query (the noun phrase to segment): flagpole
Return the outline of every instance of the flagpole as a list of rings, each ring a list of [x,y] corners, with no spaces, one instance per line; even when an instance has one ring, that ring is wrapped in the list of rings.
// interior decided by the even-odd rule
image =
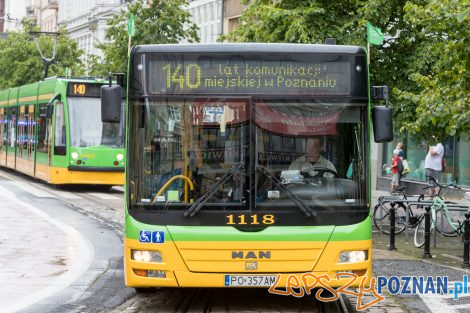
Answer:
[[[130,57],[131,43],[131,37],[129,34],[128,39],[128,57]]]
[[[367,58],[368,64],[370,67],[370,44],[368,41],[367,46]]]

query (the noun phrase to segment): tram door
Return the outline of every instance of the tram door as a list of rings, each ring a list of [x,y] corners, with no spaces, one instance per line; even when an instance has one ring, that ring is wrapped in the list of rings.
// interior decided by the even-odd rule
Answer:
[[[34,105],[23,105],[19,107],[19,113],[17,127],[17,144],[16,167],[17,171],[24,173],[33,177],[34,173],[34,157],[33,153],[34,147]]]
[[[15,168],[15,161],[17,138],[17,107],[11,107],[6,109],[7,121],[7,127],[6,154],[6,166],[13,169]]]
[[[6,133],[7,135],[6,128],[6,123],[5,108],[0,108],[0,166],[5,166],[6,164]]]
[[[52,119],[46,117],[47,107],[47,103],[41,103],[37,106],[36,113],[36,117],[37,137],[35,151],[36,149],[35,168],[35,177],[47,181],[50,179],[49,171],[51,156],[52,124]]]

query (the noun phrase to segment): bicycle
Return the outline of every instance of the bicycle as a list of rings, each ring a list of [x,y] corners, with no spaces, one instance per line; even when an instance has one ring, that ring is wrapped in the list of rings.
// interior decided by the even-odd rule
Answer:
[[[395,234],[401,234],[407,227],[412,228],[417,226],[420,220],[422,214],[416,216],[411,207],[411,205],[406,205],[411,196],[407,196],[404,191],[406,187],[397,187],[394,192],[391,193],[391,196],[383,196],[379,198],[378,202],[375,206],[373,212],[373,221],[376,228],[386,234],[390,234],[390,210],[393,206],[395,209]],[[419,194],[417,200],[419,202],[423,200],[427,197],[423,194]],[[406,219],[407,211],[409,211],[408,223],[406,223]],[[422,206],[414,203],[418,208],[422,208]]]
[[[454,222],[449,214],[448,205],[454,202],[446,202],[442,196],[442,190],[452,189],[461,190],[461,188],[452,183],[445,186],[438,183],[435,179],[431,177],[430,180],[440,189],[435,197],[430,209],[431,215],[430,220],[431,224],[430,231],[431,235],[435,228],[436,231],[447,237],[463,236],[464,232],[463,225],[460,221]],[[424,213],[420,218],[419,223],[415,230],[414,239],[414,244],[417,248],[421,248],[425,242],[425,224]],[[436,217],[439,212],[444,218],[444,223],[440,224]],[[465,199],[470,202],[470,194],[468,191],[465,195]],[[470,213],[470,205],[466,211]],[[429,187],[433,189],[433,186]]]

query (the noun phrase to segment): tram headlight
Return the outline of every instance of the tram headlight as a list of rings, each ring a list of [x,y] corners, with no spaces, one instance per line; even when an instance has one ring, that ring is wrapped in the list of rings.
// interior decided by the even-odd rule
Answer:
[[[353,263],[366,261],[368,257],[368,252],[366,251],[344,251],[340,254],[338,262],[341,263]]]
[[[158,251],[138,250],[131,250],[131,258],[136,261],[143,262],[149,262],[162,263],[162,257],[160,252]]]
[[[78,157],[78,153],[77,152],[73,152],[72,151],[71,156],[73,159],[77,159]]]
[[[124,157],[123,154],[118,154],[117,153],[116,158],[118,161],[122,161]]]

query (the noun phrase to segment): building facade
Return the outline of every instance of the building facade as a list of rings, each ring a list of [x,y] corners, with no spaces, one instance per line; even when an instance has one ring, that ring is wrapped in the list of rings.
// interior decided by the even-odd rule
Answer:
[[[199,29],[198,33],[201,43],[213,43],[218,42],[221,35],[226,35],[235,29],[239,22],[240,17],[244,8],[241,0],[188,0],[188,5],[186,9],[191,15],[192,22],[193,22],[197,25]]]
[[[41,31],[48,32],[57,32],[58,28],[57,29],[58,13],[58,0],[40,0],[39,11],[39,16],[38,23],[40,27]]]
[[[2,18],[3,26],[0,32],[15,31],[19,31],[21,27],[21,21],[26,15],[25,0],[1,0],[1,4],[3,5],[3,12],[0,13]]]
[[[102,56],[101,50],[97,48],[97,45],[105,42],[105,38],[107,27],[107,22],[113,15],[120,14],[121,10],[125,8],[125,0],[83,0],[79,1],[73,0],[58,0],[58,25],[65,27],[70,37],[78,42],[78,47],[85,52],[85,62],[88,55],[95,55]]]
[[[191,15],[191,20],[199,27],[198,34],[201,43],[215,43],[223,32],[223,0],[195,0],[191,1],[188,1],[188,5],[186,9]]]

